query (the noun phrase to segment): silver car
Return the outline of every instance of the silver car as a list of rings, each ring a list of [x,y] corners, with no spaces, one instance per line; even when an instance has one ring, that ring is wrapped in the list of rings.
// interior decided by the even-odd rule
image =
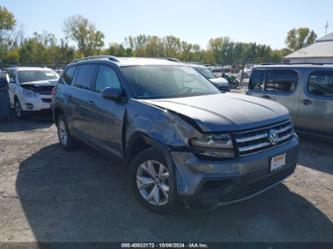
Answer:
[[[268,65],[258,66],[253,69],[250,80],[247,94],[273,100],[282,104],[289,109],[295,127],[299,132],[332,141],[333,139],[333,65],[320,65],[296,64],[294,65]]]

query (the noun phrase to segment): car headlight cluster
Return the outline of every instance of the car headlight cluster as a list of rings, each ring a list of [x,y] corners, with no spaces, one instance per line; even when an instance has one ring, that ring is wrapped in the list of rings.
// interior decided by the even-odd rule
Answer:
[[[39,94],[31,90],[25,89],[23,89],[23,95],[26,97],[37,97],[38,95]]]
[[[217,135],[208,134],[206,135],[202,135],[201,137],[195,138],[190,139],[189,142],[190,146],[200,155],[218,159],[224,159],[222,158],[228,159],[233,158],[235,157],[235,153],[233,144],[231,136],[229,134],[225,134]]]

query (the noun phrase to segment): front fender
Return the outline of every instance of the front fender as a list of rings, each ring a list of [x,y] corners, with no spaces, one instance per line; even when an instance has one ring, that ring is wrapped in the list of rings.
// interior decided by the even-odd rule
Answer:
[[[127,119],[126,136],[125,140],[126,146],[131,139],[138,134],[144,135],[145,137],[162,145],[169,149],[183,149],[188,148],[188,138],[199,135],[197,130],[191,125],[180,117],[175,114],[161,108],[139,102],[134,100],[129,102]]]

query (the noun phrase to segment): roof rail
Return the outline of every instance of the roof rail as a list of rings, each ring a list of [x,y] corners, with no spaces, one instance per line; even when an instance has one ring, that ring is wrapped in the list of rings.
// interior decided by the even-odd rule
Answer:
[[[72,62],[76,62],[86,60],[96,59],[100,59],[104,58],[110,60],[110,61],[119,62],[118,58],[114,56],[110,55],[94,55],[96,56],[91,56],[85,57],[78,59],[77,59]]]
[[[333,63],[323,63],[307,62],[293,62],[295,63],[291,62],[282,62],[278,63],[262,63],[258,65],[332,65]]]
[[[182,62],[182,61],[176,58],[170,57],[165,58],[166,60],[176,62]]]

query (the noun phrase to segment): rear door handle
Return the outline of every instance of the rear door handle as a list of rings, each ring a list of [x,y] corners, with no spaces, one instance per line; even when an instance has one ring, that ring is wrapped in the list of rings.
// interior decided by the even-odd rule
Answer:
[[[269,99],[270,99],[272,98],[268,95],[263,95],[262,98]]]
[[[89,102],[88,100],[89,105],[95,105],[95,102],[94,102],[90,100]]]
[[[66,93],[67,97],[71,97],[73,95],[70,93]]]
[[[304,99],[303,102],[304,105],[308,105],[312,104],[312,101],[308,99]]]

